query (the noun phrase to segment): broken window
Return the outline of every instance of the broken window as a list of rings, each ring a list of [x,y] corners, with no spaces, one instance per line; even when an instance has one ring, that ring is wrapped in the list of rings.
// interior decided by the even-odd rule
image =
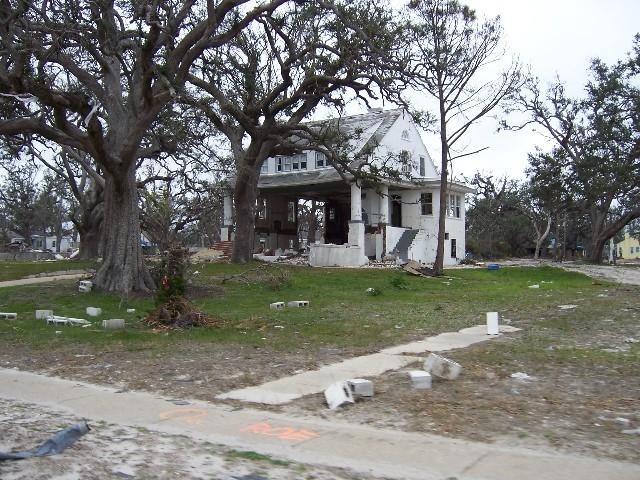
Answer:
[[[449,194],[446,197],[446,212],[447,216],[459,218],[461,217],[461,195]]]
[[[433,195],[430,191],[426,193],[422,193],[420,197],[421,209],[421,215],[433,215]]]

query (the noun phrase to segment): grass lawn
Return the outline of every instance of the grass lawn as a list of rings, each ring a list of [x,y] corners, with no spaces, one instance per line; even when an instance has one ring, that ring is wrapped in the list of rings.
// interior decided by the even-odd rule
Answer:
[[[202,329],[174,332],[153,332],[140,319],[155,306],[152,296],[121,297],[95,292],[80,294],[72,281],[0,289],[0,311],[18,312],[19,320],[0,322],[0,366],[36,371],[55,376],[163,393],[172,398],[196,398],[213,402],[218,393],[261,383],[427,336],[484,323],[486,311],[498,311],[523,331],[445,354],[463,365],[463,374],[453,382],[435,381],[432,391],[412,390],[405,371],[392,371],[375,378],[375,397],[331,414],[350,422],[486,441],[554,449],[640,462],[636,436],[623,433],[623,429],[640,428],[640,311],[640,287],[607,283],[553,267],[508,267],[495,272],[484,269],[453,269],[443,278],[418,278],[393,270],[359,269],[320,269],[280,266],[261,267],[268,273],[248,284],[240,280],[221,282],[222,278],[254,268],[258,265],[203,264],[194,266],[192,301],[203,311],[226,320],[224,328]],[[85,318],[85,306],[102,307],[104,318],[126,318],[128,326],[125,331],[104,331],[99,328],[50,327],[34,319],[34,309],[53,309],[56,314]],[[289,413],[318,414],[326,411],[322,394],[306,396],[280,409]],[[310,300],[310,308],[269,310],[271,301]],[[270,275],[287,277],[289,281],[274,291]],[[536,378],[521,382],[510,375],[522,371]],[[562,310],[558,305],[574,304],[577,308]],[[366,289],[374,288],[381,293],[372,297]],[[126,314],[126,308],[136,308],[136,313]]]
[[[10,341],[42,346],[67,342],[106,344],[113,342],[148,342],[161,346],[176,340],[203,342],[252,344],[286,352],[297,349],[302,345],[372,349],[406,340],[483,323],[485,311],[499,311],[513,319],[524,313],[528,316],[562,302],[565,297],[579,291],[588,296],[602,288],[583,275],[565,272],[555,268],[504,268],[495,272],[480,269],[454,270],[447,272],[447,278],[417,278],[397,271],[369,269],[318,269],[299,267],[268,267],[288,272],[289,283],[275,291],[263,282],[248,284],[236,281],[221,284],[220,277],[247,270],[252,267],[223,264],[209,264],[193,267],[201,273],[196,278],[200,293],[194,302],[202,311],[229,320],[227,328],[198,329],[161,335],[145,329],[138,319],[153,307],[153,299],[142,297],[122,298],[97,292],[79,294],[71,282],[0,289],[0,310],[19,313],[19,321],[0,324],[0,342]],[[86,306],[102,307],[104,318],[125,318],[131,326],[124,332],[107,332],[69,327],[51,328],[34,319],[34,309],[53,309],[56,314],[84,318]],[[268,308],[272,301],[310,300],[310,308],[273,311]],[[382,294],[373,296],[365,291],[373,287]],[[136,308],[136,314],[126,314],[126,308]],[[64,335],[56,335],[55,330],[64,331]],[[536,283],[540,288],[527,288]]]
[[[77,270],[95,267],[95,262],[91,261],[61,260],[48,262],[18,262],[0,261],[0,281],[12,280],[22,278],[39,273],[54,272],[69,270]]]

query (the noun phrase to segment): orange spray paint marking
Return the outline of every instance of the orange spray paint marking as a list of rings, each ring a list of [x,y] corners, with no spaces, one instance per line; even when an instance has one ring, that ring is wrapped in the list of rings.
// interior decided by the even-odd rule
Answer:
[[[164,420],[174,420],[181,423],[185,423],[191,425],[201,425],[203,418],[207,416],[207,412],[205,410],[196,408],[184,408],[182,409],[173,409],[160,413],[159,417]]]
[[[290,427],[274,427],[268,423],[264,422],[250,425],[239,430],[244,433],[250,433],[262,436],[278,438],[278,439],[286,441],[299,442],[312,439],[320,436],[317,432],[301,429],[297,429]]]

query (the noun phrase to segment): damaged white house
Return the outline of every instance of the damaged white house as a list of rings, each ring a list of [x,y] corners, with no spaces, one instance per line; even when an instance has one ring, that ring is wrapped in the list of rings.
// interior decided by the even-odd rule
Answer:
[[[402,109],[389,110],[371,109],[369,113],[339,118],[338,129],[347,135],[358,131],[351,150],[355,159],[361,151],[373,151],[368,157],[370,162],[382,162],[394,157],[403,179],[384,179],[374,184],[348,176],[346,181],[327,161],[322,153],[310,150],[299,154],[269,158],[263,163],[258,186],[259,193],[256,211],[254,247],[255,251],[298,248],[298,201],[315,200],[324,204],[324,227],[317,240],[309,245],[309,263],[313,266],[363,266],[371,259],[379,259],[392,253],[403,259],[431,263],[435,260],[437,239],[440,181],[432,160],[411,117]],[[454,264],[465,256],[465,194],[474,191],[463,184],[451,181],[447,190],[445,249],[445,264]],[[232,198],[230,193],[225,197],[222,240],[232,241],[233,221]]]

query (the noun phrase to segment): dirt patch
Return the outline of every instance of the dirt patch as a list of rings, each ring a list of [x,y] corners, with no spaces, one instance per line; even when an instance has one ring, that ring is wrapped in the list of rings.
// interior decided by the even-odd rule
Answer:
[[[41,373],[48,375],[135,390],[153,391],[178,398],[192,398],[213,401],[217,394],[236,389],[259,384],[294,374],[303,370],[313,370],[325,365],[339,361],[345,357],[359,355],[360,351],[348,352],[338,349],[323,349],[283,353],[269,349],[243,345],[213,344],[201,342],[176,341],[165,347],[138,345],[134,347],[123,344],[111,344],[104,351],[98,346],[85,345],[69,346],[63,349],[49,348],[45,350],[21,345],[13,345],[0,352],[0,366]]]
[[[423,366],[417,363],[397,372],[389,372],[374,379],[375,397],[334,412],[328,412],[322,395],[311,395],[278,410],[291,415],[315,415],[407,431],[427,432],[465,439],[576,453],[640,463],[639,436],[622,432],[640,428],[640,324],[640,302],[637,288],[620,287],[608,289],[607,296],[594,299],[573,299],[578,306],[573,310],[551,309],[543,318],[514,320],[513,325],[523,328],[521,333],[443,354],[463,365],[463,374],[455,381],[434,380],[432,390],[413,390],[407,372]],[[534,377],[526,380],[511,377],[518,371]]]
[[[239,479],[292,480],[305,479],[328,480],[344,480],[360,478],[340,469],[321,468],[289,462],[249,452],[239,452],[206,442],[196,441],[184,436],[159,434],[143,429],[89,421],[91,430],[60,455],[0,463],[0,477],[4,480],[42,480],[54,478],[126,478],[144,478],[216,479],[225,480]],[[29,449],[41,443],[54,433],[81,420],[70,415],[46,410],[39,406],[0,400],[0,451]]]

